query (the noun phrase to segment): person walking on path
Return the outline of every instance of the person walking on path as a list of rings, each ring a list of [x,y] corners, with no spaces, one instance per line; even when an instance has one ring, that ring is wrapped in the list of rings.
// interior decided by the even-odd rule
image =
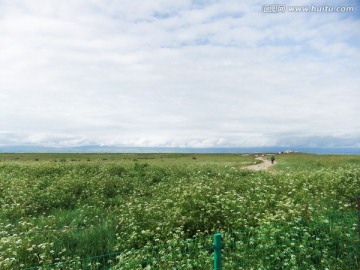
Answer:
[[[275,158],[273,154],[271,157],[271,163],[274,164]]]

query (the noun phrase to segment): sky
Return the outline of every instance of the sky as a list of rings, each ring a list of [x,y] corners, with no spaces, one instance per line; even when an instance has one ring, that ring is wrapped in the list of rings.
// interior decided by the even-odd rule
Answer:
[[[360,147],[360,5],[358,1],[337,0],[327,1],[282,1],[148,0],[117,1],[113,0],[0,0],[0,146],[25,145],[64,147],[91,145],[145,147],[260,147],[267,146],[312,147]],[[292,6],[337,7],[352,7],[355,11],[335,12],[290,12]],[[266,12],[266,4],[286,5],[285,11],[276,13]]]

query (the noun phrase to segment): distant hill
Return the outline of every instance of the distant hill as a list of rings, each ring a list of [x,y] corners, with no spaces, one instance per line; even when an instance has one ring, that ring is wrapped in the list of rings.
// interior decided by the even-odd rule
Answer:
[[[166,147],[128,147],[112,146],[90,145],[71,147],[52,147],[28,145],[14,145],[12,146],[0,146],[0,153],[277,153],[283,151],[287,151],[289,147],[276,146],[270,147],[249,147],[241,148],[237,147],[199,148],[188,148]],[[360,154],[360,148],[312,148],[300,147],[291,149],[296,152],[301,152],[319,154]]]

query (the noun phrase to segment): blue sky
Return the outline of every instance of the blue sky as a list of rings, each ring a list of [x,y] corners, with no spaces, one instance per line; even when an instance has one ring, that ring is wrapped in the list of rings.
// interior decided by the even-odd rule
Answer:
[[[260,12],[262,5],[269,3],[284,4],[276,1],[103,1],[55,1],[35,0],[18,1],[0,0],[0,145],[37,145],[63,147],[89,144],[131,146],[210,147],[288,146],[360,147],[360,46],[360,26],[359,5],[354,1],[285,1],[287,6],[313,5],[354,6],[355,12],[325,13],[288,12],[273,14]]]

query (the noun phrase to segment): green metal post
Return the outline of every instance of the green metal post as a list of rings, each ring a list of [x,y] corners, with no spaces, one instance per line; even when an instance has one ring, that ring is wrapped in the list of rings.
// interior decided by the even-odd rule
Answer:
[[[221,250],[223,246],[222,242],[222,238],[220,233],[216,233],[215,235],[214,233],[214,270],[220,270],[222,269],[221,254]]]
[[[357,204],[358,218],[358,223],[359,237],[360,235],[360,194],[358,195],[357,196]]]

